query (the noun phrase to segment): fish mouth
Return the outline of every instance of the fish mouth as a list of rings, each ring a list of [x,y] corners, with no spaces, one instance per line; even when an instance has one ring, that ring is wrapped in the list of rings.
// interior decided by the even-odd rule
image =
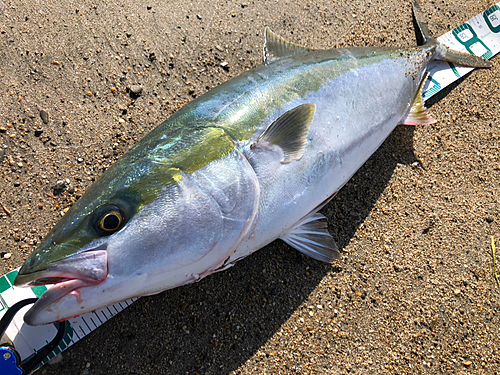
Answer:
[[[37,315],[40,311],[46,310],[50,311],[50,306],[70,293],[74,295],[78,304],[82,302],[78,289],[99,284],[106,280],[108,273],[107,251],[103,250],[83,252],[48,264],[46,269],[36,271],[31,273],[21,269],[14,282],[14,286],[19,286],[28,287],[46,285],[52,285],[39,299],[24,316],[25,322],[30,325],[36,325]]]

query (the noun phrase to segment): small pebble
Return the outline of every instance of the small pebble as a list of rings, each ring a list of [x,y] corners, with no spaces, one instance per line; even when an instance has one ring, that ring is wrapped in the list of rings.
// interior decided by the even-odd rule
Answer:
[[[130,92],[135,95],[137,95],[141,94],[143,90],[141,86],[139,85],[133,85],[131,86],[130,87]]]
[[[49,120],[49,118],[48,113],[44,110],[40,110],[40,116],[44,124],[48,124]]]
[[[3,256],[4,259],[10,259],[12,255],[11,253],[5,253]]]
[[[66,188],[66,182],[63,180],[58,180],[54,186],[53,185],[53,189],[54,195],[56,195],[61,194]]]

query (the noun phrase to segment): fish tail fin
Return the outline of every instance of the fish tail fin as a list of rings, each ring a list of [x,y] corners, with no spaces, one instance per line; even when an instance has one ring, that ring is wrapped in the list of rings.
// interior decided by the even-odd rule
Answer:
[[[455,51],[449,48],[437,40],[431,33],[427,25],[424,21],[424,18],[419,3],[415,0],[413,7],[413,12],[415,20],[423,40],[423,45],[436,45],[437,51],[435,59],[447,61],[458,65],[479,68],[488,68],[493,65],[491,62],[481,57],[466,53]]]

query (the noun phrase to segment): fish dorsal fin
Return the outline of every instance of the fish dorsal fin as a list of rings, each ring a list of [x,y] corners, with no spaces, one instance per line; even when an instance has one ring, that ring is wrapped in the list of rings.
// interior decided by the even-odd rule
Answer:
[[[436,122],[434,118],[429,115],[424,105],[422,97],[422,93],[424,85],[429,73],[426,73],[423,78],[415,95],[414,101],[409,113],[403,124],[408,125],[423,125],[432,124]]]
[[[281,58],[297,54],[302,53],[313,51],[314,50],[309,48],[303,47],[298,45],[287,41],[282,37],[276,34],[266,27],[265,32],[264,54],[263,55],[264,64],[266,65]]]
[[[267,143],[273,144],[278,146],[283,150],[284,156],[282,163],[286,164],[300,159],[304,154],[307,142],[307,136],[315,114],[316,104],[303,104],[288,111],[281,116],[276,120],[260,135],[255,143],[251,145],[252,149],[261,144],[265,145]]]
[[[414,1],[413,6],[413,12],[416,23],[424,44],[434,40],[434,39],[429,29],[427,24],[424,20],[424,18],[420,5],[418,1]]]
[[[309,256],[317,260],[325,262],[332,263],[340,258],[340,253],[334,240],[327,230],[327,223],[319,220],[327,219],[322,215],[313,212],[302,219],[288,232],[280,238],[292,247]]]

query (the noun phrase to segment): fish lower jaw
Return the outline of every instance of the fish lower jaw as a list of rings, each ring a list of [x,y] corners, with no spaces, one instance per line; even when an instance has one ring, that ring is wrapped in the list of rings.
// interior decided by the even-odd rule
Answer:
[[[50,287],[46,291],[24,316],[24,321],[29,325],[33,326],[52,323],[57,321],[66,320],[67,318],[54,319],[51,321],[43,321],[46,319],[40,318],[44,311],[51,313],[53,312],[51,305],[55,304],[66,296],[71,295],[75,298],[77,304],[81,304],[83,301],[79,289],[100,284],[102,281],[75,279],[64,279],[61,281],[56,283]]]

